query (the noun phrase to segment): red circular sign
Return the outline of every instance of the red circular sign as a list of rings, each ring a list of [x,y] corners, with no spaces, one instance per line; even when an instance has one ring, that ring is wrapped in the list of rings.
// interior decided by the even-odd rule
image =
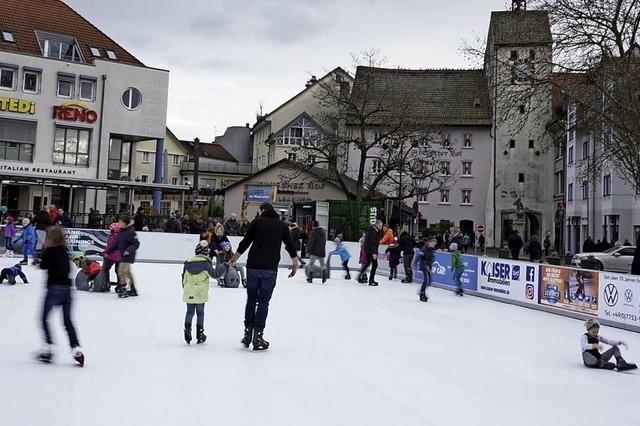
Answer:
[[[476,227],[476,231],[481,234],[484,233],[485,229],[485,227],[484,225],[478,224]]]

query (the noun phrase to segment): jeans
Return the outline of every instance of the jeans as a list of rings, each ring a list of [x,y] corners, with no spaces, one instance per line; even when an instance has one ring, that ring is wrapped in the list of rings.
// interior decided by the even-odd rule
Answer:
[[[343,269],[346,271],[347,276],[350,276],[350,272],[349,267],[348,265],[349,261],[348,259],[342,262]]]
[[[50,286],[45,297],[41,320],[45,338],[47,344],[53,344],[48,324],[48,317],[50,312],[53,307],[58,306],[62,306],[64,325],[68,335],[71,348],[79,347],[79,344],[75,329],[71,319],[71,309],[72,305],[71,288],[70,286]]]
[[[615,357],[616,361],[621,358],[621,353],[618,346],[614,346],[602,353],[599,359],[589,352],[583,352],[583,361],[585,366],[592,368],[598,368],[604,363],[609,361],[613,357]]]
[[[458,268],[453,271],[453,278],[456,285],[458,289],[461,289],[462,288],[461,277],[464,271],[464,267],[460,267],[462,268]]]
[[[185,327],[190,329],[194,313],[197,315],[197,326],[202,327],[204,324],[204,314],[205,303],[196,304],[192,304],[188,303],[185,318]]]
[[[257,269],[247,269],[247,299],[245,311],[245,325],[253,325],[257,331],[262,331],[265,327],[268,314],[269,303],[276,285],[277,271]]]
[[[366,253],[366,257],[367,261],[363,266],[361,269],[360,274],[361,275],[366,272],[367,268],[371,265],[371,271],[369,277],[369,281],[370,283],[375,281],[375,275],[378,265],[378,260],[373,258],[373,255],[367,254]]]
[[[8,251],[13,251],[13,242],[11,237],[5,237],[5,250]]]
[[[431,283],[432,278],[431,277],[431,271],[430,269],[426,269],[424,270],[423,271],[423,282],[420,289],[420,292],[423,293],[427,290],[426,289]]]

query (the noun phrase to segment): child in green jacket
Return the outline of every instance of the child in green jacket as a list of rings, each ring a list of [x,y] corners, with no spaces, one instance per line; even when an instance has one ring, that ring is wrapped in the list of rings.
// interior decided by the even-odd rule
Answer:
[[[451,253],[451,268],[453,275],[454,283],[455,281],[457,287],[455,291],[457,295],[461,296],[464,294],[462,288],[461,277],[464,271],[465,267],[457,243],[451,243],[449,249]]]
[[[192,320],[195,312],[197,316],[197,344],[204,343],[207,337],[204,333],[204,310],[205,304],[208,300],[209,282],[209,277],[217,279],[221,277],[226,273],[227,265],[224,263],[219,264],[214,271],[209,254],[208,241],[202,240],[195,249],[195,256],[185,261],[182,277],[183,295],[183,300],[187,305],[187,309],[185,318],[184,337],[187,344],[190,344],[192,337]]]

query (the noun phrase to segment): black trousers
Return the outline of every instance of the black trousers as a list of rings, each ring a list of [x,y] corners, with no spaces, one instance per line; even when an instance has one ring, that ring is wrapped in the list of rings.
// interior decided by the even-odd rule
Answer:
[[[367,261],[363,266],[361,269],[360,274],[361,275],[366,272],[367,268],[371,265],[371,271],[369,277],[369,281],[370,283],[375,281],[375,275],[378,265],[378,260],[373,258],[373,255],[367,254],[366,253],[366,257]]]
[[[48,317],[53,307],[58,306],[62,306],[64,325],[68,335],[71,348],[74,348],[79,346],[77,335],[71,319],[71,309],[72,305],[71,288],[70,286],[53,286],[48,288],[44,303],[41,321],[46,342],[49,344],[53,344],[48,324]]]

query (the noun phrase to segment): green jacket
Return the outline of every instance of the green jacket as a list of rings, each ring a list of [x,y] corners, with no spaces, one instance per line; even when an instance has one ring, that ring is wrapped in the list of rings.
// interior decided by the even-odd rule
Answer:
[[[462,260],[461,254],[459,250],[454,250],[456,251],[451,252],[451,268],[453,272],[457,269],[464,268],[464,264]]]
[[[182,275],[183,297],[184,302],[190,304],[199,304],[208,302],[209,282],[209,277],[216,278],[220,278],[226,273],[227,267],[225,264],[218,265],[214,270],[210,259],[206,256],[196,255],[185,262]]]

